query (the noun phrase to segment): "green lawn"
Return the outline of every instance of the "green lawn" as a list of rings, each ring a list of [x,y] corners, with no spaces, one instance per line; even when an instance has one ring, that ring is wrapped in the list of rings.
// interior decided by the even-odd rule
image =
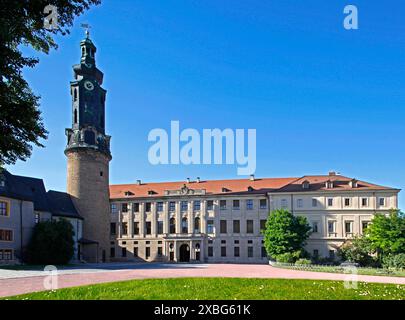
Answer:
[[[157,279],[139,280],[102,284],[29,294],[13,297],[8,299],[31,299],[40,300],[44,299],[85,300],[111,299],[164,300],[215,300],[224,299],[228,300],[251,299],[301,300],[320,299],[324,300],[349,299],[405,299],[405,285],[380,284],[368,283],[358,283],[358,289],[345,289],[343,281],[325,281],[303,280],[226,278],[181,278],[177,279]]]

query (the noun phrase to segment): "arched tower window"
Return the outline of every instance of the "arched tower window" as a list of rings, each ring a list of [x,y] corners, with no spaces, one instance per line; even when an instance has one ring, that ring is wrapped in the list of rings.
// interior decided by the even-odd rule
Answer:
[[[85,47],[82,47],[82,56],[85,56]]]
[[[74,101],[77,101],[77,88],[75,88],[74,91]]]
[[[74,124],[77,124],[78,120],[77,108],[76,110],[75,108],[74,113]]]

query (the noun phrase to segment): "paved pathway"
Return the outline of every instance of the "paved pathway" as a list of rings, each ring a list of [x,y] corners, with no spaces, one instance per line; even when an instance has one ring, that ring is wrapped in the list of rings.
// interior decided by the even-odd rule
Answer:
[[[228,264],[165,264],[151,263],[149,264],[117,264],[91,265],[71,267],[58,271],[58,288],[62,288],[109,282],[122,281],[133,279],[160,278],[193,277],[232,277],[255,278],[311,279],[318,280],[345,280],[347,275],[341,274],[314,272],[303,271],[275,268],[268,265]],[[46,276],[43,271],[20,271],[0,270],[0,297],[10,296],[20,294],[45,290],[44,283]],[[405,278],[395,277],[359,275],[357,280],[367,282],[405,284]]]

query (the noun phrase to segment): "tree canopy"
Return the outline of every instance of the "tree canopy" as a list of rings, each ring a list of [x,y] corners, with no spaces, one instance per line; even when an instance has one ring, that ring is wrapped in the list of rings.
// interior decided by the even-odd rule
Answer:
[[[0,132],[0,164],[13,164],[18,160],[26,160],[31,154],[33,145],[44,147],[40,139],[46,139],[48,134],[44,126],[39,108],[40,102],[40,97],[34,94],[22,74],[24,67],[32,68],[40,61],[36,58],[22,55],[21,46],[27,46],[44,53],[48,54],[51,49],[58,49],[53,37],[58,34],[64,35],[69,33],[69,29],[73,24],[74,18],[80,15],[92,5],[98,5],[101,0],[38,0],[32,1],[20,0],[18,1],[2,1],[0,8]],[[47,30],[44,24],[44,18],[48,15],[43,11],[48,4],[56,7],[58,16],[57,23],[53,29]]]
[[[311,232],[311,228],[308,223],[306,218],[302,216],[296,216],[287,210],[279,209],[271,212],[266,222],[266,228],[264,232],[264,242],[268,255],[273,258],[279,255],[293,252],[302,251]]]
[[[400,210],[392,210],[390,214],[387,216],[383,214],[376,214],[371,223],[367,228],[365,232],[366,237],[368,238],[371,244],[371,249],[375,250],[379,255],[396,254],[405,253],[405,216]]]

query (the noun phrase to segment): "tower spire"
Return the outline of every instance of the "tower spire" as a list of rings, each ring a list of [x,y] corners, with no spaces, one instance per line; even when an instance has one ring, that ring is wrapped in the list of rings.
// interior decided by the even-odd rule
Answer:
[[[86,38],[86,39],[90,39],[90,31],[91,27],[90,24],[87,23],[83,24],[85,23],[81,24],[81,27],[87,29],[85,30]]]

